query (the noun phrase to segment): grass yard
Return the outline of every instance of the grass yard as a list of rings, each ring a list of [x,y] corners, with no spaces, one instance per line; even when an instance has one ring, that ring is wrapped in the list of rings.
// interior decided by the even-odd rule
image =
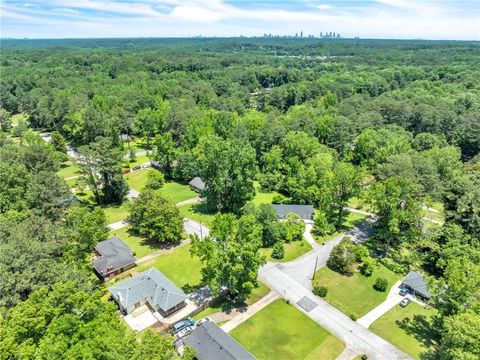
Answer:
[[[178,182],[172,182],[166,182],[159,191],[163,194],[169,196],[173,202],[177,203],[185,200],[193,198],[198,196],[197,193],[190,189],[189,185],[182,184]]]
[[[383,338],[418,360],[421,353],[429,349],[434,343],[434,335],[431,329],[431,317],[435,314],[436,310],[432,308],[428,309],[416,303],[412,302],[407,307],[403,308],[397,305],[377,320],[370,326],[370,330]],[[408,322],[402,320],[408,318]]]
[[[233,308],[236,308],[252,305],[270,292],[270,289],[263,283],[259,282],[259,287],[253,290],[253,291],[249,297],[245,302],[246,303],[236,304],[231,302],[226,299],[221,300],[209,307],[204,310],[193,317],[194,320],[198,320],[217,312],[227,311]]]
[[[182,288],[186,285],[196,287],[200,285],[201,279],[201,271],[202,265],[200,261],[197,257],[192,257],[190,253],[190,245],[183,245],[172,250],[150,261],[143,263],[135,268],[135,271],[139,272],[147,269],[151,267],[155,267],[171,280],[176,285]]]
[[[148,172],[152,172],[157,170],[155,170],[150,168],[146,168],[138,171],[128,173],[124,175],[127,182],[129,186],[130,187],[138,191],[142,191],[147,181],[147,176]]]
[[[109,232],[109,236],[115,235],[119,237],[131,248],[135,255],[137,259],[150,254],[162,248],[153,244],[149,243],[149,241],[139,237],[133,235],[128,232],[129,227],[125,227],[121,229]]]
[[[71,177],[80,175],[80,168],[75,164],[71,161],[68,161],[63,164],[62,165],[61,169],[59,170],[57,174],[64,179]]]
[[[321,360],[334,359],[344,350],[344,344],[338,339],[291,305],[286,304],[283,300],[277,300],[250,318],[229,333],[250,351],[260,360],[323,359]]]
[[[316,272],[314,284],[328,287],[328,292],[325,299],[347,315],[355,314],[358,318],[367,313],[385,300],[391,286],[401,278],[401,276],[391,271],[379,263],[379,266],[369,278],[356,271],[352,276],[345,276],[331,270],[326,266],[322,267]],[[379,292],[374,289],[373,285],[379,276],[387,279],[389,286],[386,292]]]
[[[17,126],[20,120],[26,121],[28,119],[28,115],[24,113],[18,113],[20,114],[15,114],[11,116],[12,127],[13,126]]]
[[[103,207],[107,220],[107,224],[109,224],[121,221],[127,218],[129,214],[128,207],[129,202],[125,200],[122,204],[118,205],[111,205]]]
[[[310,245],[303,237],[301,241],[293,241],[289,243],[284,244],[285,255],[283,259],[275,259],[271,257],[272,248],[264,248],[260,249],[262,255],[266,256],[266,260],[270,262],[287,262],[293,260],[311,250],[312,249]]]
[[[255,181],[254,184],[255,189],[256,193],[254,197],[254,198],[250,201],[256,205],[258,205],[264,203],[271,204],[275,196],[281,196],[281,194],[275,191],[269,192],[264,192],[261,188],[259,183]]]
[[[147,155],[143,155],[141,156],[137,156],[135,159],[135,161],[131,162],[129,158],[124,158],[123,161],[123,167],[126,168],[131,168],[142,164],[151,160],[151,158]]]
[[[158,191],[165,195],[169,197],[176,203],[198,196],[199,195],[195,192],[187,185],[172,181],[165,183]],[[158,171],[149,167],[145,169],[125,174],[125,178],[129,186],[134,189],[141,192],[145,186],[147,181],[147,176],[148,172]]]
[[[344,220],[342,229],[333,233],[329,235],[321,236],[315,236],[315,234],[313,234],[316,241],[321,244],[334,238],[340,234],[340,233],[345,231],[357,225],[365,220],[367,216],[365,215],[354,213],[349,213],[345,218]]]
[[[211,226],[215,214],[209,213],[206,209],[205,203],[197,203],[195,204],[191,204],[180,206],[178,207],[182,216],[190,219],[200,223],[208,227]]]

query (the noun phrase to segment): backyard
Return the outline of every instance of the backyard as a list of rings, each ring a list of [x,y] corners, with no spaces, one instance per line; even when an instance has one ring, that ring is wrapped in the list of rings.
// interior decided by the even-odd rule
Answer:
[[[120,229],[109,232],[109,236],[115,235],[120,238],[131,248],[134,253],[135,257],[138,259],[161,249],[161,247],[147,240],[129,233],[129,227],[125,227]]]
[[[325,299],[341,311],[348,315],[354,315],[358,318],[364,315],[381,303],[386,299],[389,290],[394,283],[400,280],[401,276],[391,271],[381,264],[374,271],[372,275],[368,277],[356,272],[350,276],[343,275],[332,270],[325,266],[318,270],[315,275],[315,280],[313,281],[315,285],[327,287],[328,291]],[[379,292],[372,287],[379,276],[388,280],[388,288],[386,292]]]
[[[284,300],[277,300],[231,331],[230,335],[242,344],[260,360],[269,360],[306,359],[310,360],[317,359],[335,359],[343,350],[344,346],[342,342],[291,305],[287,304]]]
[[[139,272],[147,269],[151,267],[155,267],[171,280],[177,286],[185,289],[185,285],[196,287],[201,283],[201,271],[202,265],[200,261],[196,256],[192,257],[190,253],[190,245],[183,245],[169,251],[149,261],[143,263],[136,267],[135,271]]]
[[[418,360],[421,353],[429,349],[434,343],[434,335],[432,331],[432,317],[436,311],[432,308],[426,308],[412,301],[408,306],[404,308],[396,306],[377,320],[370,326],[370,330],[377,334],[397,347]]]

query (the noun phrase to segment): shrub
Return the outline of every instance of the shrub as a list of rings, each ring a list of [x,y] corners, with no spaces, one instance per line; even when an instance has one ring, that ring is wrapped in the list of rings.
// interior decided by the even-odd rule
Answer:
[[[372,275],[373,271],[377,268],[378,265],[376,260],[372,258],[366,258],[363,263],[360,269],[361,274],[368,277]]]
[[[327,288],[324,286],[314,286],[313,291],[314,294],[320,297],[324,297],[326,296],[328,292],[328,288]]]
[[[277,259],[283,259],[285,254],[283,242],[277,242],[273,247],[271,255],[272,258]]]
[[[145,187],[145,188],[149,189],[154,190],[160,189],[163,185],[165,181],[163,173],[162,173],[158,171],[149,171],[147,174],[147,181]]]
[[[351,315],[349,316],[351,320],[356,321],[358,319],[357,315],[353,314],[349,314]]]
[[[275,204],[283,204],[287,199],[282,195],[278,195],[280,194],[273,196],[272,203]]]
[[[390,258],[382,258],[378,261],[382,264],[388,269],[398,274],[403,274],[407,272],[408,272],[408,266],[399,264]]]
[[[349,237],[344,237],[339,244],[334,247],[331,252],[329,260],[327,261],[327,265],[329,268],[342,274],[349,274],[353,273],[355,264],[355,258],[354,249],[355,245],[353,245]]]
[[[360,358],[362,360],[368,360],[368,359],[367,355],[363,354],[362,354]]]
[[[374,289],[381,292],[385,292],[387,289],[388,285],[388,281],[384,278],[377,278],[374,285],[373,284]]]

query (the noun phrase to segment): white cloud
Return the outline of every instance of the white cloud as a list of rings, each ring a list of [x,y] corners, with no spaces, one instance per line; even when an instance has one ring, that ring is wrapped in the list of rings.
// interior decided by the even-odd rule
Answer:
[[[431,2],[408,0],[375,0],[378,5],[372,4],[359,8],[357,2],[354,7],[332,7],[327,4],[320,4],[313,8],[302,7],[295,11],[279,7],[238,7],[220,0],[138,0],[129,2],[109,0],[50,0],[47,7],[43,5],[47,2],[40,0],[30,0],[30,6],[12,4],[5,1],[0,2],[2,13],[1,27],[3,36],[20,37],[72,37],[149,36],[191,36],[201,34],[207,36],[261,35],[265,33],[292,34],[303,30],[305,34],[317,34],[321,31],[334,31],[345,36],[392,38],[471,39],[480,39],[478,14],[462,12],[460,16],[439,2]]]

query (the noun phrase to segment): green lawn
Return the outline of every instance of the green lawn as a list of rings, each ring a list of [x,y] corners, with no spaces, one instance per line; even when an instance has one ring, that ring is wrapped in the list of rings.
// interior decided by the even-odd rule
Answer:
[[[189,199],[198,196],[198,194],[191,190],[189,186],[181,183],[170,181],[172,182],[166,182],[159,191],[163,194],[171,198],[175,203]],[[151,168],[145,169],[125,174],[125,178],[129,186],[134,189],[138,191],[142,191],[147,181],[147,176],[148,172],[153,171],[158,171]]]
[[[250,351],[260,360],[320,359],[324,360],[336,358],[343,350],[344,346],[342,342],[291,305],[286,304],[283,300],[277,300],[250,318],[229,333]]]
[[[59,170],[57,174],[64,179],[71,177],[80,175],[80,170],[78,166],[71,161],[68,161],[63,164],[62,165],[61,169]]]
[[[131,168],[142,164],[151,160],[151,158],[147,155],[143,155],[141,156],[137,156],[135,159],[135,161],[131,162],[129,158],[124,158],[123,161],[123,167],[126,168]]]
[[[344,232],[349,229],[357,225],[362,222],[366,219],[366,216],[361,214],[353,213],[349,213],[345,218],[344,220],[342,229],[333,233],[329,235],[321,236],[316,236],[314,233],[314,237],[317,242],[321,244],[334,238],[340,234],[342,232]]]
[[[190,189],[189,185],[182,184],[177,182],[166,182],[159,191],[164,194],[170,197],[172,201],[176,203],[189,199],[199,196],[197,193]]]
[[[199,286],[201,281],[201,271],[202,265],[200,261],[197,257],[192,257],[189,251],[191,246],[189,245],[184,245],[168,252],[152,260],[137,266],[135,271],[142,271],[151,267],[155,267],[171,280],[176,285],[183,288],[185,285],[194,286]]]
[[[149,168],[145,169],[144,169],[137,171],[131,172],[124,175],[127,182],[129,186],[130,187],[138,191],[142,191],[147,181],[147,176],[148,172],[152,172],[157,170]]]
[[[328,287],[328,292],[325,299],[347,315],[355,314],[358,318],[364,315],[381,303],[386,299],[389,289],[396,281],[400,280],[401,276],[389,270],[381,264],[369,278],[356,272],[351,276],[345,276],[331,270],[326,266],[323,267],[316,272],[314,284]],[[388,280],[389,287],[385,293],[374,290],[373,285],[378,277],[382,277]]]
[[[205,203],[197,203],[195,204],[191,204],[185,205],[178,207],[182,216],[191,219],[204,225],[208,227],[211,226],[215,214],[209,213],[206,207]]]
[[[26,120],[28,119],[28,115],[24,113],[18,113],[20,114],[15,114],[11,116],[12,126],[17,126],[19,121],[22,120]]]
[[[128,217],[129,214],[128,207],[129,202],[125,200],[121,205],[111,205],[103,207],[104,212],[107,218],[107,224],[109,224],[124,220]]]
[[[284,243],[285,254],[284,258],[279,260],[271,257],[272,248],[265,248],[259,249],[262,255],[266,256],[266,260],[270,262],[287,262],[293,260],[311,250],[312,249],[310,245],[303,237],[301,241],[293,241],[289,243]]]
[[[198,320],[203,318],[211,314],[223,311],[227,311],[234,308],[242,307],[246,305],[251,305],[256,302],[269,293],[270,289],[265,285],[259,281],[259,287],[253,290],[253,291],[244,303],[240,304],[236,304],[231,302],[226,299],[221,300],[209,307],[204,310],[193,317],[194,320]]]
[[[274,197],[279,195],[281,194],[275,191],[270,192],[266,192],[262,191],[259,183],[255,182],[254,184],[256,193],[255,197],[250,201],[256,205],[258,205],[264,203],[271,204],[273,200]]]
[[[139,237],[132,235],[128,232],[128,227],[123,228],[118,230],[116,230],[109,232],[109,236],[115,235],[119,237],[131,248],[135,255],[137,259],[152,253],[156,251],[161,249],[160,247],[155,245],[148,241]]]
[[[416,303],[412,302],[407,307],[403,308],[398,305],[389,311],[373,323],[370,327],[372,331],[399,348],[416,359],[420,359],[420,354],[428,349],[434,344],[431,317],[435,314],[436,310],[432,308],[428,309]],[[406,317],[410,321],[404,321]]]

